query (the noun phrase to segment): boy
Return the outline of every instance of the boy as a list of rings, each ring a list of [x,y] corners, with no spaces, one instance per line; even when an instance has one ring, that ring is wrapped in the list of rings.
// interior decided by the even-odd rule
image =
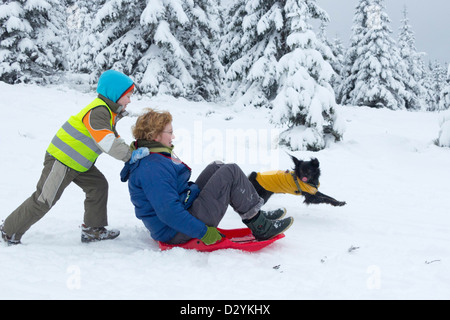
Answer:
[[[59,130],[51,142],[46,152],[43,170],[35,192],[21,205],[7,217],[0,229],[2,239],[10,245],[19,244],[24,233],[50,210],[59,199],[66,187],[72,182],[82,188],[86,195],[85,204],[84,222],[81,227],[81,242],[97,241],[116,238],[121,233],[117,230],[107,230],[107,210],[108,184],[106,178],[94,165],[98,156],[104,152],[117,159],[125,162],[130,159],[132,152],[124,140],[120,138],[115,128],[117,121],[128,113],[124,111],[130,101],[130,97],[134,90],[134,83],[129,77],[117,71],[108,70],[100,76],[97,88],[98,97],[76,115],[72,116]]]

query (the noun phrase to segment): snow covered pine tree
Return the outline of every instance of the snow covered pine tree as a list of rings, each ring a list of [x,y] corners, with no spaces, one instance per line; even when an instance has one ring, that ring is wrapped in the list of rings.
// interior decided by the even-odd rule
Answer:
[[[45,77],[65,68],[64,64],[66,60],[64,55],[67,45],[63,32],[66,32],[65,23],[65,3],[58,0],[36,0],[32,1],[20,0],[4,0],[0,6],[0,80],[11,84],[21,82],[36,82],[45,83],[47,79]]]
[[[104,0],[97,2],[83,0],[76,3],[80,21],[84,28],[77,28],[81,34],[73,34],[72,43],[73,51],[70,62],[73,70],[91,74],[91,82],[95,82],[102,71],[109,69],[119,70],[132,76],[141,92],[153,94],[167,94],[197,100],[203,99],[212,100],[219,94],[223,70],[214,47],[219,35],[220,23],[217,0],[169,0]]]
[[[331,78],[335,73],[330,65],[324,58],[325,54],[324,43],[318,40],[309,23],[311,18],[327,21],[329,16],[313,1],[305,1],[287,0],[285,6],[286,26],[288,26],[286,43],[290,51],[285,53],[279,62],[277,70],[279,77],[279,93],[273,102],[274,108],[274,120],[279,123],[288,125],[288,129],[281,134],[281,142],[289,146],[293,150],[306,150],[317,151],[323,149],[329,144],[341,140],[344,130],[344,124],[338,116],[336,108],[335,93],[330,84]]]
[[[400,56],[398,48],[390,35],[392,31],[389,27],[390,20],[385,11],[383,0],[360,0],[353,21],[351,43],[346,55],[343,73],[343,81],[340,88],[338,102],[345,104],[374,107],[378,108],[385,107],[393,110],[417,108],[417,102],[411,86],[406,82],[408,73],[406,65]]]
[[[141,17],[141,24],[152,43],[141,59],[135,72],[135,76],[138,80],[144,92],[157,93],[165,93],[197,100],[202,99],[212,100],[220,92],[219,85],[223,71],[217,55],[214,51],[214,46],[219,36],[219,17],[217,0],[205,1],[179,0],[171,1],[149,1]]]
[[[410,105],[410,109],[416,110],[421,109],[425,110],[426,102],[425,103],[426,89],[423,84],[425,75],[425,65],[423,59],[422,60],[423,53],[418,53],[415,44],[415,38],[413,30],[412,32],[412,27],[409,22],[407,9],[405,5],[403,13],[403,18],[401,21],[398,44],[401,58],[405,62],[407,69],[406,68],[407,73],[404,80],[408,83],[413,95],[413,100],[414,104]]]
[[[98,68],[95,59],[101,49],[100,33],[96,29],[98,22],[95,18],[100,6],[104,4],[103,1],[77,0],[74,4],[68,7],[68,28],[70,49],[68,53],[68,58],[69,70],[76,73],[87,74],[92,74],[91,82],[95,84],[98,77],[101,72]]]
[[[440,99],[439,104],[440,102],[439,109],[442,110],[446,110],[450,109],[450,63],[447,67],[448,69],[445,83],[443,88],[441,91],[440,95]]]
[[[338,120],[334,92],[329,82],[334,72],[331,66],[324,58],[324,52],[332,52],[325,44],[318,40],[309,23],[310,19],[328,20],[328,16],[314,1],[298,0],[273,0],[269,1],[255,0],[246,1],[238,0],[231,7],[226,34],[223,39],[221,49],[221,56],[227,67],[227,77],[230,94],[236,101],[236,105],[273,108],[273,121],[286,129],[282,134],[281,143],[288,145],[292,150],[319,150],[325,148],[328,142],[341,140],[344,126]]]

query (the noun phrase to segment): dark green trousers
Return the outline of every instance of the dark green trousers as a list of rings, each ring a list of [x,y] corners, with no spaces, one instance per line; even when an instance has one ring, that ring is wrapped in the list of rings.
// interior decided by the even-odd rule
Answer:
[[[4,232],[10,237],[16,240],[20,240],[23,235],[31,226],[42,218],[56,203],[60,198],[66,187],[72,182],[79,186],[86,193],[86,198],[84,204],[85,209],[84,218],[84,224],[89,227],[103,227],[107,225],[107,212],[108,182],[102,173],[94,166],[86,172],[82,173],[76,171],[62,164],[51,155],[46,152],[44,163],[44,167],[35,192],[26,200],[13,212],[8,216],[4,222]]]

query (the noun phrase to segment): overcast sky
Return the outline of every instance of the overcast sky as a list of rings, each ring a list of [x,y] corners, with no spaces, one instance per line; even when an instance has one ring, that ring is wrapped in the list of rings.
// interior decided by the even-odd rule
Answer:
[[[450,63],[450,0],[385,0],[386,11],[391,21],[391,27],[394,39],[397,40],[400,22],[403,16],[403,8],[406,5],[411,26],[416,38],[416,46],[418,51],[427,53],[426,61],[438,59],[441,63]],[[320,7],[325,10],[329,14],[331,21],[328,27],[327,32],[329,39],[333,39],[337,34],[346,46],[350,40],[352,22],[354,13],[359,0],[316,0]]]

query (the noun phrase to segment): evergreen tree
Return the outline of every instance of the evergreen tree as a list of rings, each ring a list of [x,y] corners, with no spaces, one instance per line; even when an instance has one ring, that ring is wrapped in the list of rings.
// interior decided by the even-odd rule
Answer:
[[[436,108],[436,98],[434,85],[433,72],[433,67],[430,61],[425,67],[424,71],[423,84],[423,85],[425,89],[425,110],[430,111],[434,111]]]
[[[86,0],[75,2],[79,17],[79,25],[72,34],[72,52],[70,62],[73,71],[91,73],[91,81],[95,83],[100,73],[108,69],[115,69],[133,76],[140,92],[154,94],[167,94],[195,99],[212,99],[219,95],[222,70],[215,47],[219,34],[219,24],[216,0],[212,1],[200,0],[102,0],[94,3]]]
[[[92,71],[95,76],[92,80],[96,82],[96,79],[104,70],[113,69],[129,74],[133,73],[137,62],[141,57],[143,52],[148,46],[144,33],[140,25],[140,16],[146,5],[146,0],[102,0],[103,5],[100,6],[93,19],[92,26],[92,31],[98,33],[95,39],[87,42],[88,50],[91,50],[95,57],[95,63]]]
[[[194,87],[188,97],[195,100],[204,99],[211,100],[220,95],[221,80],[224,76],[224,71],[217,52],[218,41],[220,40],[221,32],[221,21],[217,0],[198,0],[194,1],[187,1],[186,11],[189,21],[185,29],[179,35],[180,40],[184,45],[190,56],[192,61],[191,66],[191,74],[195,82]]]
[[[325,61],[329,62],[335,73],[331,76],[330,83],[336,93],[339,88],[341,81],[341,75],[343,63],[343,48],[342,41],[336,36],[332,43],[330,42],[327,36],[327,30],[328,20],[321,20],[317,37],[323,44],[317,48],[322,54]]]
[[[65,2],[56,0],[37,0],[33,1],[19,0],[4,0],[0,7],[0,80],[10,83],[25,82],[46,82],[48,77],[57,71],[65,69],[65,53],[67,49],[65,21]]]
[[[447,67],[447,71],[446,80],[440,94],[439,109],[440,110],[446,110],[450,109],[450,64],[448,64]]]
[[[143,54],[137,65],[134,74],[140,85],[141,90],[154,94],[168,94],[179,96],[210,99],[219,93],[218,84],[220,80],[221,67],[218,61],[218,57],[214,50],[215,37],[218,37],[217,24],[218,19],[217,12],[213,9],[218,7],[217,1],[171,0],[150,0],[140,18],[140,22],[149,47]]]
[[[227,78],[232,97],[238,105],[273,108],[271,121],[285,128],[281,142],[295,150],[305,149],[312,150],[322,150],[330,140],[335,141],[341,138],[342,132],[335,123],[336,119],[334,91],[330,85],[331,77],[335,74],[329,62],[334,58],[332,52],[326,43],[317,38],[309,22],[312,18],[328,22],[328,15],[312,0],[274,0],[270,1],[252,0],[248,1],[238,0],[231,7],[226,34],[222,43],[222,58],[227,67]]]
[[[344,62],[345,50],[344,46],[340,37],[337,34],[336,36],[331,44],[331,49],[335,58],[332,66],[336,73],[336,76],[332,78],[331,83],[336,95],[336,99],[338,102],[338,94],[339,88],[342,82],[342,78]]]
[[[326,147],[328,143],[341,140],[343,132],[343,127],[336,114],[335,94],[329,82],[334,72],[331,66],[324,58],[324,44],[316,38],[309,21],[314,18],[323,21],[328,21],[328,15],[313,1],[305,1],[287,0],[284,9],[285,23],[287,36],[286,43],[289,49],[280,59],[277,68],[279,91],[273,102],[274,108],[274,118],[275,122],[283,125],[286,129],[281,135],[281,143],[287,145],[293,150],[308,150],[317,151]]]
[[[328,61],[337,74],[337,71],[341,69],[338,64],[337,58],[334,53],[333,47],[333,43],[328,39],[327,31],[329,19],[328,15],[323,11],[324,16],[319,16],[316,18],[320,20],[319,31],[316,37],[318,41],[317,46],[318,49],[322,54],[325,60]]]
[[[228,85],[231,89],[231,95],[233,99],[239,99],[239,104],[257,106],[268,106],[277,93],[277,62],[285,50],[284,20],[283,15],[285,1],[273,0],[269,1],[261,0],[237,0],[231,7],[231,20],[226,31],[229,35],[224,37],[222,41],[222,48],[232,44],[222,55],[228,63],[227,77]]]
[[[225,17],[224,19],[225,31],[221,34],[221,38],[219,42],[219,57],[221,60],[223,65],[227,67],[229,70],[225,76],[231,80],[240,80],[234,82],[238,83],[242,78],[235,78],[243,74],[237,70],[237,72],[231,72],[230,65],[239,59],[246,44],[242,39],[243,32],[242,27],[243,20],[246,15],[245,5],[242,0],[231,0],[228,4],[221,8],[222,12]]]
[[[430,73],[427,81],[428,85],[427,86],[430,92],[429,94],[428,107],[428,111],[441,111],[445,109],[445,102],[441,100],[443,96],[442,93],[447,83],[447,73],[445,69],[439,62],[440,61],[435,60],[429,64]]]
[[[409,106],[413,109],[422,109],[425,105],[426,90],[423,85],[424,73],[424,64],[422,58],[422,54],[417,52],[414,33],[408,19],[406,5],[403,12],[403,17],[400,28],[398,46],[399,44],[400,55],[406,66],[407,73],[404,76],[405,81],[408,85],[413,96],[413,105]]]
[[[339,99],[342,104],[349,104],[361,106],[384,107],[395,110],[409,108],[415,108],[417,104],[412,93],[410,92],[411,88],[404,82],[404,77],[407,73],[406,66],[402,60],[394,40],[389,36],[392,32],[389,27],[390,20],[384,10],[383,0],[360,0],[356,10],[350,48],[346,56],[344,76],[344,80],[340,88]]]
[[[352,27],[352,33],[349,46],[344,56],[344,60],[343,67],[341,71],[341,77],[342,81],[337,94],[337,102],[343,104],[350,102],[350,95],[355,86],[356,80],[356,73],[352,69],[359,54],[357,50],[365,35],[366,31],[366,8],[368,8],[370,4],[369,0],[360,0],[355,10]]]
[[[191,63],[189,55],[186,49],[177,37],[177,30],[185,28],[189,21],[188,17],[179,0],[171,1],[149,1],[140,18],[149,46],[139,61],[134,75],[140,84],[140,88],[145,92],[153,94],[172,94],[176,96],[184,96],[194,88],[195,82],[189,71],[191,68]]]
[[[98,45],[100,41],[100,34],[94,30],[94,23],[95,17],[99,9],[105,4],[105,0],[97,1],[94,2],[89,0],[79,0],[68,7],[69,16],[68,19],[68,28],[70,44],[70,50],[68,57],[69,69],[74,72],[81,73],[93,74],[93,78],[97,78],[99,68],[95,62],[95,58],[98,54],[100,49]],[[96,80],[92,78],[92,82]]]

